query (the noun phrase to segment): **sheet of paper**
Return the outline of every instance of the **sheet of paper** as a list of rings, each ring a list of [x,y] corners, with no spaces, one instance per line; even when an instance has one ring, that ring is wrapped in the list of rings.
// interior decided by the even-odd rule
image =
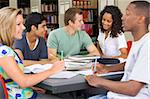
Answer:
[[[95,74],[98,76],[107,76],[112,75],[123,74],[125,72],[123,71],[120,71],[116,72],[112,72],[101,74]],[[90,69],[86,70],[80,71],[77,71],[75,72],[83,75],[92,75],[93,73],[94,72]]]
[[[97,74],[97,76],[108,76],[112,75],[123,74],[125,72],[121,71],[117,71],[119,72],[112,72],[101,74]]]
[[[66,62],[75,62],[88,63],[93,61],[91,60],[74,60],[66,58],[63,60]]]
[[[100,56],[96,56],[84,55],[76,55],[74,56],[69,56],[68,59],[77,60],[90,60],[100,58]]]
[[[66,65],[69,65],[67,64],[74,66],[84,66],[88,63],[76,62],[65,62]]]
[[[121,61],[119,62],[122,63],[126,62],[126,59],[122,58],[117,58]]]
[[[71,78],[79,74],[77,74],[77,73],[69,71],[62,71],[60,72],[55,74],[51,76],[48,77],[50,78]]]
[[[75,71],[76,73],[81,74],[86,76],[87,75],[92,75],[93,73],[94,72],[90,69],[87,70]]]

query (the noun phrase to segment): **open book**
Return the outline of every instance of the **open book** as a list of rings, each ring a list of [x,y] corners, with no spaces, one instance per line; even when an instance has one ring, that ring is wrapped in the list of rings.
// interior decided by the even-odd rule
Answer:
[[[39,64],[35,64],[24,68],[24,73],[32,73],[30,72],[34,73],[38,73],[49,69],[54,65],[50,64],[47,64],[43,65]],[[49,78],[71,78],[79,74],[69,71],[62,71],[60,72],[55,74],[48,77]]]
[[[24,73],[32,73],[30,72],[34,73],[38,73],[46,70],[51,68],[52,66],[52,64],[43,64],[45,65],[39,64],[33,64],[35,65],[28,66],[24,68]]]

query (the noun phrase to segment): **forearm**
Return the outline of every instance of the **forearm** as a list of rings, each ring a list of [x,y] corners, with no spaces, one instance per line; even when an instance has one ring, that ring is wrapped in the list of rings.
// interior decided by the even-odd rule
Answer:
[[[132,96],[138,95],[137,94],[143,86],[143,84],[140,84],[139,82],[133,81],[120,82],[103,79],[102,79],[98,82],[98,84],[99,82],[98,87],[102,87],[113,92],[122,94]],[[137,84],[138,82],[139,84],[137,87]]]
[[[51,54],[51,52],[48,56],[48,59],[51,60],[59,60],[59,59],[56,54]]]
[[[101,57],[103,56],[103,55],[102,51],[98,42],[97,43],[97,48],[99,52]]]
[[[128,54],[127,48],[121,48],[120,50],[121,54],[117,56],[112,56],[112,58],[122,58],[126,59]]]
[[[18,85],[19,85],[23,88],[30,87],[40,82],[45,79],[49,76],[55,73],[56,71],[57,70],[52,70],[50,69],[44,72],[37,74],[31,74],[33,75],[28,74],[24,74],[22,70],[20,69],[16,63],[15,59],[13,58],[15,57],[10,56],[8,57],[6,57],[2,58],[2,61],[4,61],[1,65],[3,69],[6,73],[14,82],[18,83]],[[9,62],[6,61],[10,60],[9,61]]]
[[[94,50],[94,51],[89,53],[88,55],[92,55],[101,56],[101,54],[97,51],[99,50]]]
[[[96,55],[100,56],[100,54],[98,50],[95,46],[96,45],[92,45],[88,47],[87,48],[87,49],[89,53],[89,55]]]
[[[125,63],[120,63],[122,64],[118,64],[113,66],[105,66],[104,68],[109,72],[122,71],[124,70]]]
[[[48,59],[51,60],[59,60],[59,58],[57,56],[57,50],[52,48],[48,48]]]
[[[51,71],[50,69],[48,70],[40,73],[34,74],[29,74],[25,75],[24,79],[22,80],[25,81],[21,83],[23,83],[23,86],[24,88],[33,86],[39,83],[49,77],[49,76],[54,74],[55,72],[56,71]]]
[[[126,54],[122,54],[118,56],[112,56],[112,58],[122,58],[126,59],[127,57],[127,55]]]
[[[26,78],[25,82],[26,81],[27,81],[26,86],[29,87],[27,86],[32,86],[42,81],[48,77],[54,74],[63,70],[64,70],[64,61],[59,61],[55,62],[51,68],[52,69],[49,69],[45,71],[35,74],[30,75],[26,75],[25,79]]]

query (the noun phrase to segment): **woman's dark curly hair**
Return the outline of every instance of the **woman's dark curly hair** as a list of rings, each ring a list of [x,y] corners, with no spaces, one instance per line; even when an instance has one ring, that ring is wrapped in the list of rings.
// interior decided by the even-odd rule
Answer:
[[[122,15],[123,15],[118,7],[114,6],[107,6],[101,11],[100,16],[100,28],[103,33],[106,31],[103,27],[102,24],[102,19],[104,14],[106,13],[110,13],[112,16],[113,24],[112,22],[112,27],[110,35],[112,38],[117,37],[119,36],[116,34],[120,33],[119,34],[122,32],[123,32],[122,24],[122,20],[121,19]]]

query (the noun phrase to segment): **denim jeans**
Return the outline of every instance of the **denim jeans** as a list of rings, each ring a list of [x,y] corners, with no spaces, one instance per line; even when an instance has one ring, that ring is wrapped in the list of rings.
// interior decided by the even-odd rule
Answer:
[[[106,95],[94,95],[96,96],[92,96],[87,99],[108,99]]]

